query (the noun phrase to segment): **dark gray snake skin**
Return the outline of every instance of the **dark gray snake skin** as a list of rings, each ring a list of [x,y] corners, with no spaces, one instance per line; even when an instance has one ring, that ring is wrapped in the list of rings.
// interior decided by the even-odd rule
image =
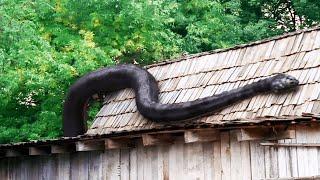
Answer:
[[[131,88],[135,91],[137,108],[142,115],[148,119],[159,122],[168,121],[175,121],[187,119],[202,115],[211,112],[216,112],[234,103],[261,93],[286,91],[294,88],[298,86],[299,81],[293,77],[285,74],[278,74],[272,77],[260,80],[251,84],[216,95],[187,102],[172,104],[161,104],[159,101],[159,90],[156,79],[146,70],[135,65],[127,64],[104,68],[93,72],[84,76],[74,83],[69,90],[64,104],[63,117],[63,124],[64,136],[69,137],[80,135],[85,133],[86,129],[86,124],[85,117],[88,100],[95,94],[105,94],[127,88]]]

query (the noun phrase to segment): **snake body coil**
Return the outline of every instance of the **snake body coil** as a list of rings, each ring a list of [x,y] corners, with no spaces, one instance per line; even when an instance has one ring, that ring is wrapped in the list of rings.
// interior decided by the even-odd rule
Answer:
[[[88,100],[92,95],[101,93],[105,94],[127,88],[131,88],[135,91],[137,108],[142,115],[148,119],[160,122],[165,121],[174,121],[192,118],[209,112],[214,112],[222,109],[231,104],[253,96],[257,94],[271,91],[276,92],[292,89],[298,85],[299,81],[289,75],[281,74],[255,82],[245,86],[216,95],[187,102],[171,104],[162,104],[158,102],[159,90],[156,79],[146,70],[137,66],[128,64],[105,68],[90,73],[82,77],[71,86],[68,93],[64,104],[63,117],[63,124],[64,136],[76,136],[85,133],[86,129],[85,120],[86,107]]]

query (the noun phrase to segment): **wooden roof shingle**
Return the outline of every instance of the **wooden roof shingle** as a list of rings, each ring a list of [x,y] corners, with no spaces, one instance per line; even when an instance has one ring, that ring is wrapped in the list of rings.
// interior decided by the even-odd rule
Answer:
[[[269,77],[277,73],[286,73],[295,77],[301,82],[297,91],[292,92],[285,94],[262,94],[235,104],[216,113],[192,120],[195,123],[217,124],[221,125],[233,121],[237,121],[238,123],[258,120],[262,118],[267,118],[273,121],[280,119],[297,118],[307,115],[320,115],[320,27],[315,28],[292,33],[269,39],[222,50],[217,50],[184,57],[179,59],[146,66],[147,70],[158,80],[160,89],[160,101],[163,103],[176,103],[189,101],[204,97],[209,96],[243,86],[263,78]],[[88,130],[87,135],[99,135],[127,131],[149,130],[155,128],[164,127],[164,124],[156,123],[142,117],[137,110],[133,91],[129,89],[126,89],[106,96],[105,104],[97,115],[95,120],[90,129]],[[177,122],[181,124],[184,122]]]

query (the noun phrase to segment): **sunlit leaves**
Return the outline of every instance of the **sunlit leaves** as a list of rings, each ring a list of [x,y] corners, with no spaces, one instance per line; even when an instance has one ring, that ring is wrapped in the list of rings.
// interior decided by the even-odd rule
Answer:
[[[10,142],[46,138],[53,138],[61,135],[62,106],[68,87],[81,76],[91,71],[118,63],[133,63],[144,65],[170,58],[178,57],[183,53],[196,53],[219,48],[223,48],[276,35],[297,28],[312,26],[319,21],[320,4],[316,0],[304,1],[293,0],[289,1],[245,0],[191,0],[187,1],[169,0],[141,1],[113,0],[104,1],[96,0],[0,0],[0,142]],[[92,120],[100,106],[96,103],[90,106],[93,110],[88,114]],[[288,12],[294,12],[298,24],[294,24]],[[281,9],[288,3],[293,10]]]

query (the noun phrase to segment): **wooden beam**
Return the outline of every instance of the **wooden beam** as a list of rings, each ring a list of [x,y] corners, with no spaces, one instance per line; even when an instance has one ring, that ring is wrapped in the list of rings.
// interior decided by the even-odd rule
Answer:
[[[130,138],[107,138],[109,139],[105,139],[105,148],[108,149],[122,149],[131,148],[135,147],[135,144],[134,139]]]
[[[27,155],[27,152],[19,150],[13,149],[6,149],[5,152],[5,156],[8,157],[16,157],[20,156]]]
[[[8,157],[15,157],[22,156],[22,153],[18,151],[12,149],[8,149],[6,150],[5,151],[5,156]]]
[[[75,145],[73,144],[65,144],[63,145],[51,145],[51,153],[54,154],[68,153],[76,151],[75,150]]]
[[[166,145],[173,144],[173,143],[175,139],[172,135],[173,134],[169,134],[165,133],[167,134],[144,134],[142,135],[143,145],[146,146],[162,145]]]
[[[259,127],[255,128],[240,129],[239,132],[238,130],[237,137],[238,141],[260,140],[272,140],[287,139],[291,139],[295,138],[295,130],[291,130],[289,129],[285,130],[284,128],[280,128],[264,127],[257,128]]]
[[[97,140],[92,140],[88,141],[80,141],[76,142],[76,151],[89,151],[104,150],[105,148],[105,146],[104,141],[100,140],[99,141]]]
[[[41,147],[41,146],[39,147],[29,147],[29,155],[46,155],[50,154],[51,150],[50,152],[50,146]]]
[[[272,133],[268,138],[267,140],[272,140],[287,139],[294,139],[296,138],[296,134],[295,132],[297,131],[293,130],[289,129],[291,130],[282,130],[275,132],[277,133]]]
[[[5,152],[2,148],[0,151],[0,158],[6,157],[5,156]]]
[[[216,140],[220,139],[220,134],[219,130],[213,129],[197,129],[193,130],[186,130],[184,133],[184,139],[185,143],[202,142],[216,141]]]

